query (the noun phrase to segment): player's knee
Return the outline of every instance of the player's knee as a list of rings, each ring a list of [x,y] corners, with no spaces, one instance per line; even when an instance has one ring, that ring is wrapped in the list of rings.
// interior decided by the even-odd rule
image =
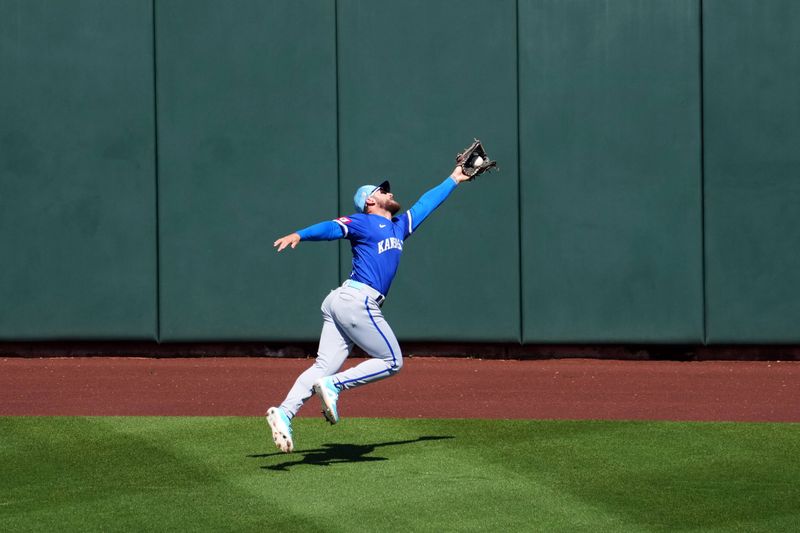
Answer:
[[[399,372],[403,366],[403,359],[402,355],[398,353],[394,358],[390,365],[390,372],[392,375]]]

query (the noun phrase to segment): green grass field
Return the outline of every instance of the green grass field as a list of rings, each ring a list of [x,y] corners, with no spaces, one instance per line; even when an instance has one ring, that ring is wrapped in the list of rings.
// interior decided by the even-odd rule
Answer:
[[[450,420],[345,419],[333,428],[318,419],[295,420],[296,454],[277,454],[261,418],[130,417],[122,418],[41,417],[0,417],[0,531],[195,530],[236,531],[643,531],[672,530],[733,531],[797,531],[800,518],[800,424]]]

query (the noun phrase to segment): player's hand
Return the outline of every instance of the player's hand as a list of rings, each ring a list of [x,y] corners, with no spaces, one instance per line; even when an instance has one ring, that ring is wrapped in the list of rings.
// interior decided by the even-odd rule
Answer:
[[[301,239],[299,234],[296,232],[280,238],[274,242],[273,247],[277,247],[277,252],[280,252],[290,245],[293,250],[297,245]]]
[[[463,173],[463,169],[460,165],[456,166],[451,175],[456,182],[459,183],[470,180],[470,177]]]

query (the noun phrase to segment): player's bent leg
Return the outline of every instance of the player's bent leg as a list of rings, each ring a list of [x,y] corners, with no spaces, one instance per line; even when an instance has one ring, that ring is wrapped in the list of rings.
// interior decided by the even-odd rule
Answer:
[[[384,360],[378,359],[369,359],[352,368],[330,377],[340,391],[354,388],[385,379],[395,375],[402,367],[402,363],[393,365],[387,364]]]
[[[371,299],[365,299],[360,305],[359,311],[363,314],[363,318],[356,327],[346,328],[345,333],[372,358],[352,368],[333,376],[333,381],[340,391],[360,386],[390,377],[400,371],[403,365],[403,357],[399,344],[393,331],[384,318],[378,305]]]
[[[320,399],[322,404],[323,414],[330,424],[335,424],[339,421],[338,404],[339,395],[342,390],[350,389],[389,377],[397,373],[402,365],[402,358],[398,363],[391,366],[381,359],[370,359],[344,372],[331,376],[321,378],[314,383],[314,391]]]
[[[305,402],[313,393],[313,385],[320,378],[334,374],[339,370],[352,350],[353,343],[344,334],[332,319],[327,305],[328,299],[323,304],[323,315],[324,321],[319,344],[318,355],[313,365],[303,372],[298,378],[280,406],[290,419],[294,417]]]
[[[399,344],[392,330],[384,319],[379,306],[370,297],[363,297],[359,290],[343,288],[339,290],[339,296],[331,301],[331,315],[345,337],[356,343],[373,358],[343,372],[315,381],[314,391],[320,398],[326,419],[333,424],[339,421],[338,403],[339,393],[344,390],[360,386],[392,376],[402,368],[403,360]]]

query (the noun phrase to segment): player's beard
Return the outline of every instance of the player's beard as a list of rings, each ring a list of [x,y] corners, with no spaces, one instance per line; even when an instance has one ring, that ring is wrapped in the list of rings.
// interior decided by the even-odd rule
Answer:
[[[401,206],[398,202],[393,199],[389,199],[386,203],[386,210],[389,211],[392,216],[396,215],[400,210]]]

